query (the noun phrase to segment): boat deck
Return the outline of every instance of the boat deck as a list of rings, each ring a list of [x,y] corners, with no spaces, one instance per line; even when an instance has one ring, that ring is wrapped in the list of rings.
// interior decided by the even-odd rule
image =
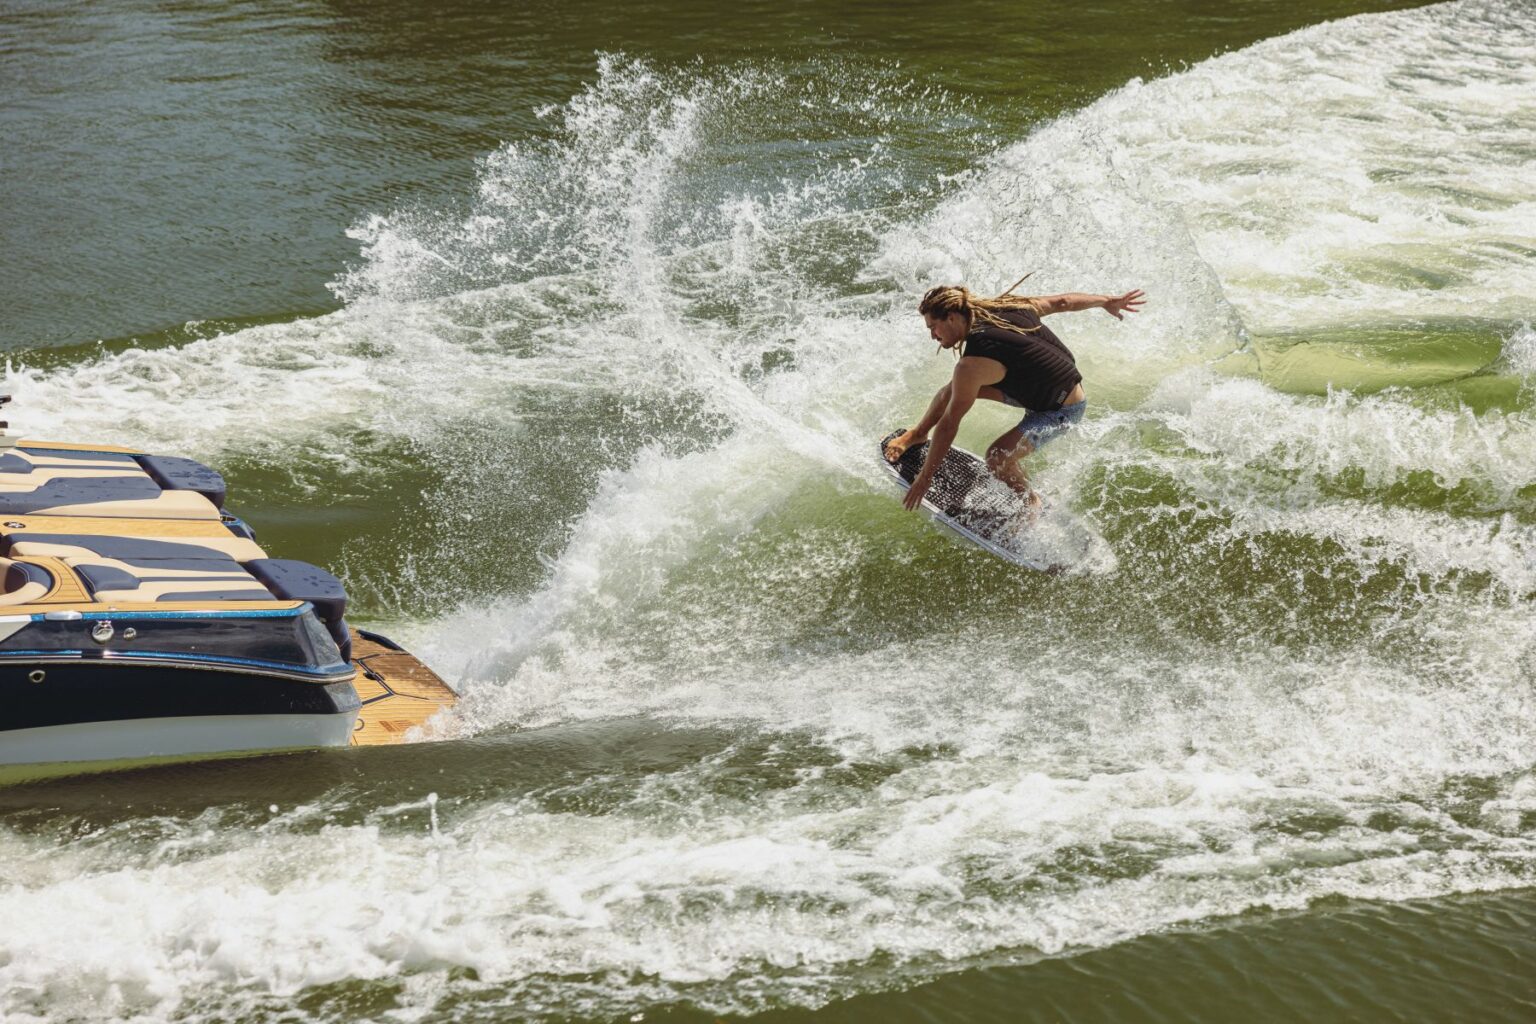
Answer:
[[[341,582],[314,565],[269,557],[245,525],[223,510],[227,487],[220,474],[190,459],[147,454],[115,446],[91,446],[15,438],[1,431],[0,488],[0,608],[15,631],[28,618],[74,613],[77,620],[102,620],[107,638],[95,640],[110,655],[130,641],[144,646],[148,622],[166,623],[165,615],[253,616],[276,611],[313,615],[342,649],[351,636],[355,686],[362,708],[349,742],[355,746],[395,744],[422,737],[420,725],[458,700],[453,690],[420,661],[385,637],[348,627],[343,617],[347,599]],[[137,614],[133,627],[114,632],[109,625]],[[254,657],[243,650],[221,651],[226,654]]]
[[[378,635],[352,630],[353,660],[359,670],[354,685],[363,704],[350,744],[354,746],[385,745],[406,742],[411,729],[422,725],[435,714],[457,703],[457,694],[434,672],[410,653],[382,642]]]

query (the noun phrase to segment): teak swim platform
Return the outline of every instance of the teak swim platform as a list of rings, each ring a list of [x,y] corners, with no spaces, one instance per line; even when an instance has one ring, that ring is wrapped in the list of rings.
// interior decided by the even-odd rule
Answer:
[[[269,558],[246,523],[224,510],[226,486],[219,473],[192,460],[116,447],[37,441],[0,432],[0,766],[85,763],[398,742],[458,698],[438,676],[388,638],[347,625],[345,588],[330,572],[300,561]]]

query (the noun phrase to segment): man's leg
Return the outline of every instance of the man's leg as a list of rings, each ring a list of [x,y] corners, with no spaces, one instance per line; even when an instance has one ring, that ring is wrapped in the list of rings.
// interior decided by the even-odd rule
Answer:
[[[1029,412],[1014,429],[997,438],[988,449],[986,462],[992,473],[1016,491],[1026,496],[1030,505],[1037,509],[1043,504],[1040,496],[1030,488],[1027,477],[1020,464],[1021,460],[1045,444],[1066,433],[1084,418],[1087,401],[1081,401],[1071,406],[1049,412]]]
[[[988,448],[986,455],[986,463],[992,474],[1026,498],[1032,506],[1039,506],[1040,497],[1030,488],[1027,475],[1020,464],[1021,460],[1035,450],[1035,445],[1017,427],[996,438]]]

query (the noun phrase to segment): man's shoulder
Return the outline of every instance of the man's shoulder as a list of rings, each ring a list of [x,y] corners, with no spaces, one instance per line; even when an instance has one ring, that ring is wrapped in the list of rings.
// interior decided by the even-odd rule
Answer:
[[[1033,310],[1020,308],[1006,310],[999,314],[1002,319],[1019,326],[1032,327],[1040,324],[1040,316]]]
[[[993,315],[1006,324],[1021,328],[1030,329],[1038,327],[1040,323],[1039,317],[1025,310],[1010,310],[1001,311]],[[1011,330],[1007,327],[988,323],[981,323],[974,328],[969,336],[973,338],[984,338],[1001,341],[1016,337],[1018,332]]]
[[[968,352],[956,363],[955,372],[955,379],[966,379],[973,376],[980,378],[995,375],[997,366],[1000,362],[989,355],[981,354],[973,354]],[[988,383],[984,379],[981,383]]]

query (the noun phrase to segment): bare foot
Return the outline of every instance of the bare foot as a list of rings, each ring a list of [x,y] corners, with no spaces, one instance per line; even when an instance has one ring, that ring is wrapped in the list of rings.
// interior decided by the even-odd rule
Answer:
[[[904,453],[916,444],[924,443],[928,438],[915,435],[909,430],[898,435],[887,442],[883,453],[887,461],[894,464],[899,461]]]
[[[1040,493],[1031,489],[1027,493],[1025,501],[1027,512],[1027,521],[1032,525],[1039,519],[1044,507],[1043,499]]]

